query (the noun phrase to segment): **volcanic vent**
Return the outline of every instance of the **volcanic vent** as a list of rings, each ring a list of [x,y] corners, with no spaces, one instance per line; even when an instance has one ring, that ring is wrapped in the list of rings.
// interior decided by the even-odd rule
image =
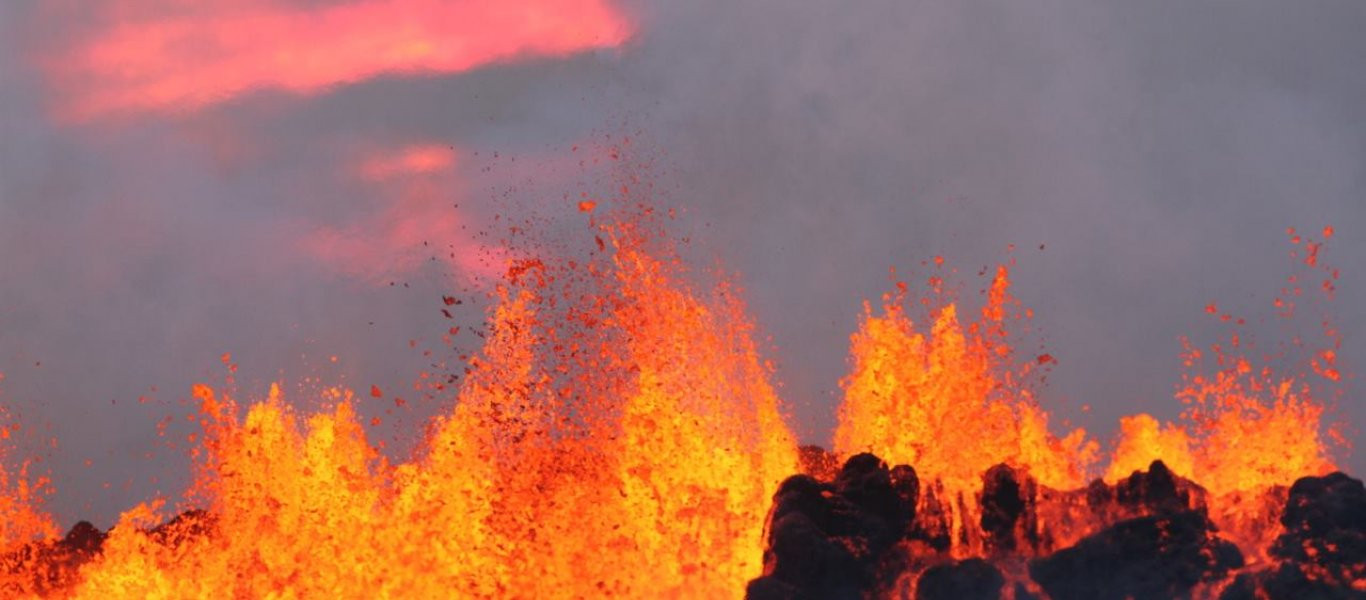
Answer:
[[[918,303],[931,326],[921,333],[908,315],[905,284],[886,298],[880,315],[867,306],[860,328],[852,337],[852,371],[843,383],[845,394],[832,454],[818,447],[803,448],[804,471],[780,485],[769,513],[764,575],[748,584],[748,598],[1051,598],[1055,600],[1150,598],[1366,598],[1366,494],[1361,481],[1335,471],[1320,434],[1324,407],[1317,398],[1334,396],[1343,377],[1335,361],[1341,338],[1329,320],[1322,320],[1323,348],[1310,348],[1298,337],[1297,348],[1310,356],[1300,376],[1278,372],[1236,333],[1243,321],[1209,306],[1205,310],[1235,329],[1229,341],[1201,352],[1188,342],[1184,356],[1187,373],[1178,394],[1188,405],[1183,422],[1163,424],[1148,415],[1125,417],[1103,478],[1090,479],[1101,448],[1080,429],[1055,437],[1029,383],[1055,362],[1047,353],[1022,359],[1008,341],[1008,326],[1031,318],[1009,295],[1008,270],[998,268],[978,318],[964,324],[955,303],[944,301],[942,277],[929,278],[930,293]],[[1306,286],[1330,299],[1339,273],[1319,263],[1320,244],[1291,232],[1293,254],[1307,272],[1291,276],[1275,306],[1289,319]],[[1199,371],[1213,362],[1213,374]]]
[[[389,457],[368,440],[351,391],[326,389],[316,412],[302,415],[274,385],[259,402],[240,404],[231,378],[223,388],[195,386],[195,483],[182,507],[155,500],[129,509],[108,532],[80,522],[63,537],[39,504],[52,486],[25,467],[0,471],[0,587],[6,595],[84,598],[222,596],[242,597],[703,598],[1160,598],[1358,598],[1366,594],[1366,496],[1359,481],[1335,472],[1322,436],[1323,387],[1339,383],[1333,330],[1305,376],[1287,376],[1244,357],[1238,341],[1207,354],[1188,347],[1187,418],[1166,425],[1146,415],[1127,418],[1102,479],[1093,479],[1103,449],[1081,429],[1056,437],[1035,398],[1036,383],[1055,362],[1047,353],[1023,357],[1009,343],[1009,327],[1030,317],[1010,295],[1008,265],[995,270],[978,317],[968,320],[943,291],[946,272],[936,266],[923,301],[908,303],[909,285],[884,298],[880,313],[868,306],[851,344],[852,359],[832,451],[796,445],[733,285],[700,285],[666,241],[652,209],[596,220],[585,253],[514,258],[493,294],[484,348],[455,372],[429,372],[417,387],[452,400],[449,410],[429,425],[422,446],[407,460]],[[1218,364],[1211,375],[1197,369],[1209,357]],[[1307,264],[1320,274],[1315,245]]]

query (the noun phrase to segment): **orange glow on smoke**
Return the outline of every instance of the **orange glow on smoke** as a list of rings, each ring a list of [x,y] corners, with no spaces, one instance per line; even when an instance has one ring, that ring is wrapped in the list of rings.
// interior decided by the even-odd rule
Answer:
[[[371,181],[381,181],[406,175],[420,175],[437,173],[455,168],[456,154],[454,148],[437,144],[417,144],[402,149],[395,155],[381,154],[367,158],[358,168],[359,175],[364,179]]]
[[[416,74],[461,72],[488,64],[537,56],[557,56],[588,49],[618,46],[629,37],[633,26],[607,0],[536,0],[516,3],[424,0],[354,0],[311,9],[280,2],[218,2],[175,6],[171,15],[120,20],[128,10],[113,10],[114,22],[50,61],[50,70],[67,102],[62,112],[78,118],[128,111],[184,111],[219,102],[256,89],[279,89],[302,94],[316,93],[334,85],[356,82],[386,73]]]

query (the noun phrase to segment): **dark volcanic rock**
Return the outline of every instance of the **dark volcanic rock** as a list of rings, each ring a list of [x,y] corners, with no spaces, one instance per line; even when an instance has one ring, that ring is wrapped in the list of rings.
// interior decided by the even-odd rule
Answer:
[[[20,577],[10,581],[12,587],[0,589],[7,596],[45,595],[72,584],[80,567],[100,552],[107,535],[87,521],[79,521],[62,538],[26,544],[0,557],[0,570]]]
[[[1349,584],[1330,582],[1312,576],[1303,564],[1286,562],[1267,571],[1241,574],[1220,596],[1220,600],[1366,600],[1366,589],[1355,589]]]
[[[1235,546],[1212,535],[1214,528],[1205,514],[1199,511],[1184,511],[1161,515],[1154,515],[1127,520],[1086,538],[1076,545],[1030,563],[1030,576],[1055,600],[1133,600],[1186,598],[1197,583],[1222,579],[1230,570],[1243,566],[1242,556]]]
[[[1285,531],[1271,547],[1271,555],[1283,562],[1270,570],[1242,575],[1221,596],[1221,600],[1238,600],[1258,598],[1285,600],[1306,598],[1330,600],[1366,599],[1366,489],[1360,481],[1338,472],[1326,476],[1301,478],[1291,487],[1281,519]]]
[[[1016,544],[1015,532],[1017,523],[1025,513],[1026,503],[1024,491],[1015,471],[1007,465],[1001,464],[989,469],[983,478],[983,490],[980,503],[981,511],[980,524],[988,547],[997,552],[1014,551]]]
[[[851,458],[827,480],[802,474],[787,479],[775,494],[765,553],[765,575],[749,583],[747,597],[758,600],[902,597],[914,587],[917,599],[1034,598],[1036,594],[1056,600],[1159,600],[1190,598],[1195,591],[1222,590],[1221,600],[1366,600],[1366,486],[1340,473],[1301,479],[1284,492],[1285,506],[1280,517],[1283,532],[1268,551],[1275,565],[1260,571],[1241,573],[1224,585],[1244,563],[1236,546],[1221,538],[1208,516],[1205,489],[1176,475],[1159,461],[1111,486],[1098,479],[1083,490],[1050,490],[1012,466],[998,465],[983,474],[981,494],[975,497],[949,496],[938,481],[921,481],[914,469],[903,465],[890,468],[876,456],[863,454]],[[980,541],[986,557],[954,561],[947,554],[952,542],[971,546]],[[1030,580],[1006,582],[999,565],[1013,574],[1025,558],[1050,551],[1063,543],[1072,545],[1027,562]],[[950,528],[952,514],[968,514],[976,507],[980,516],[958,532]],[[1074,543],[1074,532],[1097,531]]]
[[[865,453],[854,456],[848,460],[835,481],[835,485],[842,498],[855,505],[860,512],[876,517],[893,531],[866,531],[861,533],[899,536],[900,530],[899,526],[904,519],[904,512],[899,495],[893,487],[891,474],[886,464],[879,457]]]
[[[797,586],[785,582],[773,576],[764,576],[753,580],[747,585],[745,597],[748,600],[799,600],[807,598]]]
[[[765,576],[750,583],[746,595],[751,598],[859,598],[875,587],[878,567],[889,550],[910,531],[919,492],[919,482],[913,469],[903,466],[892,469],[872,454],[860,454],[849,459],[830,483],[824,483],[808,475],[796,475],[783,482],[775,495],[765,555]]]
[[[934,566],[926,570],[920,577],[917,584],[916,600],[998,600],[1002,595],[1002,589],[1005,583],[1004,577],[998,569],[984,560],[977,558],[970,558],[962,561]]]
[[[1114,492],[1115,500],[1122,506],[1132,511],[1145,514],[1167,513],[1201,508],[1204,504],[1203,489],[1189,481],[1176,476],[1161,460],[1155,460],[1146,471],[1137,471],[1115,485]]]
[[[916,507],[919,499],[920,483],[916,472],[912,467],[905,465],[898,465],[893,467],[890,473],[893,490],[897,496],[899,502],[900,516],[904,527],[909,527],[916,517]]]
[[[1323,477],[1307,477],[1299,480],[1291,487],[1281,521],[1286,532],[1278,538],[1272,549],[1272,554],[1280,558],[1302,562],[1312,562],[1324,566],[1358,567],[1357,576],[1366,575],[1360,571],[1366,558],[1366,488],[1360,480],[1353,479],[1339,471]]]
[[[831,517],[832,505],[825,495],[831,491],[830,486],[806,475],[794,475],[785,480],[780,486],[774,497],[770,520],[775,523],[791,513],[800,513],[805,515],[823,530],[828,529]]]
[[[791,513],[774,524],[771,537],[772,567],[768,575],[786,583],[808,590],[819,592],[822,596],[843,597],[845,592],[857,590],[865,578],[861,562],[844,540],[834,539],[821,530],[803,513]]]
[[[108,535],[87,521],[80,521],[73,526],[63,538],[60,544],[70,551],[91,554],[99,552]]]

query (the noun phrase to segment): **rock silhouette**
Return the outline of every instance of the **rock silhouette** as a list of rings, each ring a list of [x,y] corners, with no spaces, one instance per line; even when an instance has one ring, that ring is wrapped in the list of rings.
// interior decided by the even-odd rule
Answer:
[[[997,465],[983,474],[982,494],[976,498],[978,518],[955,531],[950,513],[965,500],[944,498],[940,487],[920,479],[911,465],[889,467],[876,456],[867,453],[854,456],[824,479],[808,474],[792,476],[779,487],[771,510],[763,575],[751,581],[746,591],[751,600],[826,598],[913,597],[918,600],[1003,598],[1068,600],[1177,599],[1223,590],[1221,600],[1314,598],[1366,600],[1366,487],[1342,473],[1300,479],[1290,488],[1280,521],[1284,531],[1268,551],[1278,564],[1250,572],[1238,547],[1223,537],[1208,516],[1205,489],[1176,475],[1159,460],[1110,486],[1099,479],[1080,491],[1049,490],[1010,465]],[[1061,507],[1079,523],[1089,523],[1091,534],[1075,539],[1054,535],[1041,515],[1047,506]],[[955,559],[948,550],[956,543],[981,550],[980,558]],[[828,455],[808,448],[808,455],[829,474]],[[1058,539],[1073,539],[1061,548]]]

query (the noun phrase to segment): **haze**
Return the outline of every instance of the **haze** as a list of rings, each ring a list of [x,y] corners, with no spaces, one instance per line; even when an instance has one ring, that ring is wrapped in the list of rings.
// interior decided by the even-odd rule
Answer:
[[[0,5],[0,400],[22,427],[7,461],[36,455],[57,489],[48,506],[63,524],[85,517],[106,528],[120,511],[159,493],[175,497],[187,482],[182,401],[194,382],[221,383],[233,363],[238,389],[250,398],[280,380],[300,404],[321,384],[383,391],[360,412],[384,418],[374,435],[402,449],[443,400],[414,398],[410,409],[395,412],[391,398],[410,388],[448,327],[478,325],[484,283],[509,250],[508,224],[532,217],[547,232],[582,231],[578,199],[613,192],[601,151],[630,137],[631,156],[653,180],[658,205],[681,210],[676,226],[704,267],[715,261],[738,275],[793,414],[791,426],[808,442],[827,443],[860,305],[891,289],[888,268],[919,280],[936,254],[960,269],[965,296],[979,288],[978,269],[1015,258],[1015,294],[1035,312],[1034,331],[1057,361],[1042,400],[1054,415],[1107,439],[1122,414],[1178,415],[1179,337],[1207,344],[1228,333],[1206,304],[1249,318],[1246,333],[1270,348],[1318,330],[1312,311],[1301,331],[1276,320],[1271,302],[1295,266],[1285,232],[1336,230],[1322,257],[1343,270],[1331,313],[1344,337],[1339,362],[1351,374],[1366,360],[1366,261],[1366,6],[1359,2],[1031,2],[538,0],[516,4],[357,0],[261,0],[211,3],[14,0]],[[1351,379],[1334,415],[1354,440],[1366,413]],[[1359,477],[1366,469],[1362,454],[1338,453],[1338,462]],[[463,299],[449,321],[440,312],[446,293]],[[454,343],[468,351],[479,346],[466,330]]]

